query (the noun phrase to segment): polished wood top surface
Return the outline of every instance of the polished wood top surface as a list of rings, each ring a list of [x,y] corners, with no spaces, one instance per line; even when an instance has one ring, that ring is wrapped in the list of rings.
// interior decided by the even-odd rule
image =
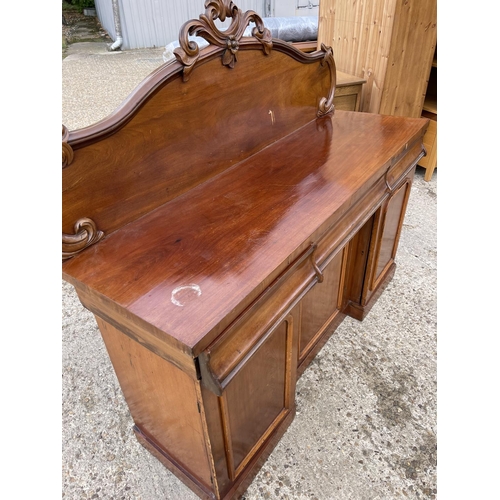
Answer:
[[[190,348],[212,340],[217,335],[216,326],[279,268],[287,267],[287,260],[299,256],[312,241],[308,240],[313,234],[317,238],[341,214],[346,212],[360,190],[366,189],[384,176],[388,168],[410,143],[421,140],[428,120],[339,111],[312,121],[298,130],[178,197],[116,231],[63,264],[63,277],[75,285],[82,283]]]

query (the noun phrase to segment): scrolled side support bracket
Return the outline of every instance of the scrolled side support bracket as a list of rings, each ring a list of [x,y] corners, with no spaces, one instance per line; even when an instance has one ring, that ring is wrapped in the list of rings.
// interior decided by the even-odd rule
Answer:
[[[62,233],[62,260],[66,260],[73,257],[85,249],[101,240],[104,236],[103,232],[97,229],[95,222],[89,218],[80,218],[74,225],[74,234],[70,234]]]
[[[330,71],[331,79],[331,83],[329,95],[326,97],[321,98],[318,108],[317,116],[320,117],[330,113],[334,114],[334,106],[333,102],[335,94],[336,86],[336,67],[333,55],[333,50],[331,47],[327,47],[325,44],[321,44],[321,50],[325,52],[325,54],[321,63],[322,66],[327,65]]]

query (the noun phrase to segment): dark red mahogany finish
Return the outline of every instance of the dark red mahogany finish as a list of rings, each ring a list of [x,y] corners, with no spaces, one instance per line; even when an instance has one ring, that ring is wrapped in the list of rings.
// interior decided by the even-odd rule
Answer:
[[[73,284],[82,302],[95,316],[134,420],[138,440],[202,498],[234,498],[242,493],[291,421],[295,410],[295,382],[347,313],[362,320],[394,272],[397,246],[415,167],[424,153],[422,139],[429,121],[334,110],[335,66],[330,48],[307,54],[287,43],[272,39],[255,12],[241,13],[230,0],[206,1],[206,13],[182,28],[176,61],[163,66],[146,78],[113,115],[95,125],[76,131],[63,130],[63,278]],[[188,33],[204,36],[213,44],[201,51],[187,43]],[[212,20],[233,18],[229,31],[219,33]],[[256,22],[253,38],[240,37],[249,21]]]

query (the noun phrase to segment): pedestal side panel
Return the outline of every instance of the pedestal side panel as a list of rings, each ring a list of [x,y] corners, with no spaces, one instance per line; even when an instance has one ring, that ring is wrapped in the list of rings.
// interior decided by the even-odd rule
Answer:
[[[134,421],[138,428],[152,439],[176,462],[192,476],[208,488],[212,488],[210,468],[196,388],[197,382],[175,366],[150,351],[101,319],[96,317],[102,335],[117,376]]]

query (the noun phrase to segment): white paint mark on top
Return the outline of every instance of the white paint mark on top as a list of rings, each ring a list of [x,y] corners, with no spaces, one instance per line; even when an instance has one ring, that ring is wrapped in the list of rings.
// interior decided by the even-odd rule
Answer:
[[[177,287],[172,291],[171,297],[171,301],[175,306],[183,307],[185,302],[189,300],[193,295],[196,297],[200,296],[202,292],[200,287],[195,284],[191,284],[187,285],[184,285]]]
[[[274,112],[271,110],[269,110],[268,114],[272,115],[271,116],[272,126],[273,124],[274,126],[275,120]]]

